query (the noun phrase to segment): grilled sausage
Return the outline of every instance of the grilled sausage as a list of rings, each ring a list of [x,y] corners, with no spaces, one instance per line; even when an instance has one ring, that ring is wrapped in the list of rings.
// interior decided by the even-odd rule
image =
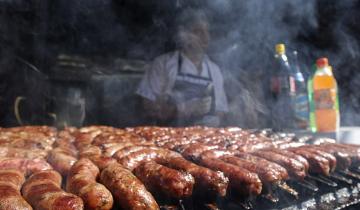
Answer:
[[[127,133],[123,130],[118,129],[117,128],[115,132],[102,133],[99,135],[95,137],[92,143],[93,145],[97,146],[101,145],[105,143],[119,143],[130,142],[135,144],[138,143],[142,143],[143,141],[143,139],[137,135],[136,135],[132,133]]]
[[[61,175],[66,176],[68,173],[71,167],[77,160],[76,158],[71,156],[67,154],[61,150],[57,150],[55,149],[51,151],[50,151],[48,155],[47,160],[54,168],[55,170],[59,171]]]
[[[159,207],[152,195],[148,192],[143,184],[129,171],[121,166],[120,164],[114,163],[105,168],[101,173],[100,177],[100,181],[109,189],[119,204],[121,208],[129,210],[158,210]]]
[[[0,170],[9,169],[14,169],[19,171],[25,174],[25,175],[29,175],[35,172],[41,171],[44,170],[52,169],[52,168],[45,160],[41,159],[33,159],[33,160],[21,158],[0,158]]]
[[[142,162],[154,160],[155,161],[165,160],[172,152],[172,156],[181,157],[179,154],[166,150],[158,148],[153,147],[141,146],[132,147],[126,148],[117,152],[114,156],[121,157],[118,162],[131,171],[137,168],[139,169],[133,172],[137,175],[141,181],[143,181],[148,188],[153,190],[158,187],[159,189],[163,189],[163,191],[169,191],[168,194],[172,197],[178,198],[183,197],[187,197],[192,194],[193,182],[193,177],[189,174],[185,174],[161,165],[155,163],[144,164],[141,166]],[[160,182],[168,181],[170,185],[166,186],[162,186],[163,182],[156,186],[156,181],[162,181]],[[154,168],[148,167],[151,164]],[[153,170],[156,168],[158,170]],[[166,190],[163,188],[167,188]]]
[[[23,174],[19,171],[15,170],[0,170],[0,210],[32,210],[32,208],[21,195],[20,190],[25,179]]]
[[[272,168],[267,164],[263,162],[261,162],[255,163],[248,160],[243,159],[233,156],[233,153],[229,151],[219,150],[213,150],[205,152],[201,155],[208,157],[206,158],[219,159],[226,162],[248,170],[251,172],[258,174],[259,177],[263,184],[265,184],[270,187],[271,187],[271,185],[278,182],[282,180],[282,177],[281,172],[277,171],[276,169]]]
[[[227,155],[220,158],[222,160],[228,163],[230,163],[240,167],[248,170],[251,172],[258,174],[259,177],[262,182],[268,184],[273,184],[278,182],[282,180],[281,173],[272,168],[267,165],[261,164],[256,164],[246,160],[236,157]]]
[[[200,155],[204,152],[210,150],[217,149],[220,147],[216,145],[214,145],[208,146],[203,144],[195,143],[193,144],[189,144],[187,147],[187,148],[179,152],[183,155],[182,156],[189,160],[194,160],[198,159]],[[179,148],[178,148],[178,149],[182,150]]]
[[[73,134],[75,137],[75,141],[74,143],[77,148],[80,148],[87,145],[91,145],[92,142],[96,135],[99,135],[101,131],[97,131],[99,132],[90,133],[84,132],[85,133],[80,132],[76,132]]]
[[[247,170],[225,162],[217,159],[212,159],[200,156],[199,161],[200,164],[213,170],[221,171],[228,177],[230,181],[229,183],[231,190],[239,194],[244,196],[259,195],[262,189],[262,184],[257,174],[251,172]]]
[[[53,148],[59,148],[64,151],[66,151],[66,155],[67,154],[71,156],[77,156],[77,153],[78,151],[74,144],[74,140],[75,138],[68,132],[61,131],[61,133],[59,133],[59,135],[57,139],[53,145]]]
[[[100,172],[97,166],[88,159],[83,158],[77,161],[71,168],[67,177],[66,190],[82,198],[85,205],[85,209],[92,210],[108,210],[112,208],[113,204],[113,198],[111,194],[104,185],[96,182],[96,178],[97,178]]]
[[[275,149],[267,149],[278,154],[280,154],[296,160],[300,162],[304,165],[306,172],[309,170],[309,164],[307,160],[303,157],[300,155],[294,153],[290,151],[278,149],[273,148]]]
[[[282,166],[288,171],[289,175],[297,179],[302,180],[304,179],[306,175],[305,166],[300,162],[295,159],[290,158],[270,151],[257,151],[253,153],[255,155],[276,163]]]
[[[195,164],[191,162],[186,160],[182,157],[175,155],[173,156],[169,155],[165,158],[167,159],[157,160],[162,164],[168,167],[173,169],[180,170],[190,173],[195,179],[194,193],[198,196],[199,195],[206,195],[211,199],[218,196],[223,197],[226,195],[227,188],[229,180],[225,177],[223,173],[219,171],[214,171],[204,167]]]
[[[115,163],[117,163],[116,159],[109,157],[107,157],[102,155],[100,156],[93,156],[87,157],[101,170],[102,170],[108,166],[109,165]]]
[[[55,210],[59,209],[66,210],[80,210],[84,209],[84,205],[82,199],[70,193],[67,193],[61,189],[60,185],[61,181],[61,177],[59,173],[53,170],[48,170],[35,173],[29,177],[29,178],[24,184],[22,189],[22,193],[24,197],[35,209],[48,210]]]
[[[180,199],[191,196],[192,194],[193,186],[195,182],[191,174],[185,172],[181,172],[161,165],[155,162],[151,161],[152,162],[147,162],[142,164],[134,169],[134,173],[138,178],[139,180],[143,182],[147,189],[151,192],[155,193],[160,190],[164,196]]]
[[[2,128],[0,138],[0,144],[4,146],[9,146],[24,149],[35,149],[50,150],[52,147],[53,142],[54,144],[56,132],[48,130],[48,131],[43,130],[35,128],[27,127],[16,127],[14,128]]]
[[[287,180],[289,177],[287,170],[283,167],[276,163],[268,161],[268,160],[246,153],[241,153],[243,152],[238,153],[237,151],[236,156],[251,162],[255,164],[264,165],[266,165],[275,170],[279,173],[281,174],[281,179],[283,180]]]
[[[174,150],[174,148],[187,144],[190,144],[194,142],[191,140],[182,140],[178,139],[174,138],[176,139],[161,141],[157,141],[156,143],[157,145],[162,147],[163,148],[171,150]]]
[[[277,148],[280,149],[297,148],[296,147],[304,146],[306,144],[302,142],[283,142],[285,143],[281,143],[277,145]]]
[[[128,146],[121,149],[116,152],[112,157],[118,160],[122,160],[121,159],[126,157],[132,153],[138,152],[139,151],[149,149],[153,150],[157,150],[161,149],[156,147],[142,146],[136,146],[132,145],[134,146]]]
[[[172,151],[159,148],[149,147],[142,150],[131,153],[124,157],[119,160],[119,163],[123,165],[127,168],[131,170],[135,168],[143,162],[150,161],[154,161],[158,163],[166,166],[170,168],[178,170],[182,170],[191,174],[195,179],[195,184],[194,188],[196,193],[204,193],[204,191],[212,194],[213,195],[225,196],[228,183],[228,181],[221,172],[215,172],[185,160],[182,156],[177,153]]]
[[[32,159],[42,158],[46,157],[47,153],[48,152],[43,150],[37,149],[32,149],[32,150],[16,148],[6,147],[0,147],[0,158],[5,157],[21,158]]]
[[[304,157],[309,163],[310,164],[309,168],[309,172],[312,173],[322,174],[323,175],[328,176],[330,172],[330,165],[328,160],[321,156],[302,149],[292,148],[294,149],[287,149],[289,150]]]
[[[152,160],[157,162],[157,160],[164,160],[168,157],[170,156],[175,157],[181,157],[181,155],[172,151],[159,148],[151,147],[153,148],[149,148],[143,149],[139,151],[134,152],[120,159],[118,159],[118,162],[126,168],[132,171],[132,170],[138,166],[143,162]]]
[[[315,148],[315,147],[308,145],[310,146],[304,146],[297,149],[304,149],[312,153],[319,155],[323,157],[329,161],[330,171],[331,172],[332,172],[336,169],[337,161],[335,156],[327,152],[325,152],[321,150]]]
[[[336,147],[337,150],[348,154],[351,156],[352,164],[351,166],[353,167],[357,167],[360,166],[360,148],[359,150],[358,146],[351,146],[344,144],[331,144],[327,146]]]
[[[104,155],[110,157],[111,157],[118,151],[126,147],[133,146],[134,144],[129,142],[125,142],[123,143],[110,143],[99,145],[99,146],[102,150]]]
[[[98,156],[102,155],[102,152],[100,148],[96,146],[89,145],[85,147],[79,149],[79,158],[86,158],[92,156]]]
[[[201,155],[202,158],[217,159],[227,155],[233,155],[237,153],[235,152],[224,150],[210,150],[208,151],[202,152]]]
[[[338,163],[337,165],[337,169],[342,170],[347,170],[352,164],[352,157],[351,153],[349,153],[343,150],[339,150],[338,147],[331,146],[331,144],[324,144],[316,147],[317,149],[333,154],[336,158]]]
[[[262,149],[273,148],[274,146],[272,142],[255,142],[257,143],[253,142],[255,143],[250,143],[242,145],[239,145],[237,149],[238,151],[245,152],[251,152],[256,151]]]
[[[337,152],[332,152],[332,156],[333,154],[337,160],[336,169],[341,170],[348,170],[349,168],[352,164],[352,160],[349,154],[342,152],[335,151]],[[327,152],[331,152],[325,149],[322,151]]]

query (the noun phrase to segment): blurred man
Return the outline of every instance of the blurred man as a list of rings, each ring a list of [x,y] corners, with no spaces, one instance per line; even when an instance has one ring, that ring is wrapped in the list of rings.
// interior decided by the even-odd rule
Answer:
[[[178,50],[165,54],[158,57],[154,60],[150,69],[146,72],[137,92],[144,100],[144,107],[148,114],[156,120],[157,124],[177,126],[202,125],[213,126],[220,126],[223,115],[228,111],[228,102],[224,91],[223,78],[222,74],[218,66],[210,60],[206,53],[210,39],[209,30],[209,25],[205,14],[201,11],[190,9],[182,11],[177,21],[178,25],[176,40]]]

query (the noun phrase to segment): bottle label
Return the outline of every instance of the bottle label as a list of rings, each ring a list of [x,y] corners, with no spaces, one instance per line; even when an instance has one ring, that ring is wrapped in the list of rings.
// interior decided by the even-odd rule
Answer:
[[[320,90],[314,90],[314,94],[315,108],[318,109],[334,109],[336,100],[336,91],[331,89],[322,89]]]
[[[271,80],[271,91],[274,93],[279,93],[280,91],[280,78],[278,77],[272,77]]]
[[[295,80],[294,77],[290,76],[291,77],[284,77],[278,76],[280,77],[272,77],[271,80],[271,91],[274,93],[280,94],[281,93],[287,93],[294,94],[296,90]]]
[[[295,94],[296,90],[296,85],[295,78],[291,76],[290,75],[289,79],[290,93]]]
[[[307,95],[303,93],[298,93],[300,94],[296,95],[294,103],[295,116],[295,120],[298,128],[307,128],[308,124],[309,110],[308,106],[308,102]]]

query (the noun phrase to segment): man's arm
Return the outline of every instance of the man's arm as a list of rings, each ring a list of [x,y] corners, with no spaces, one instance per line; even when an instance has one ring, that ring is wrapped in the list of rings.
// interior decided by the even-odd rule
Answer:
[[[171,103],[168,99],[159,99],[155,101],[150,100],[145,98],[143,98],[143,106],[147,115],[152,118],[158,119],[164,121],[166,120],[175,118],[177,113],[175,104]]]
[[[137,91],[137,94],[141,96],[143,100],[143,106],[145,111],[148,116],[157,119],[162,120],[166,120],[176,115],[176,108],[174,104],[170,100],[166,93],[167,91],[167,85],[169,81],[169,76],[168,72],[166,68],[166,62],[168,58],[166,56],[162,56],[155,59],[152,64],[150,69],[146,71]]]

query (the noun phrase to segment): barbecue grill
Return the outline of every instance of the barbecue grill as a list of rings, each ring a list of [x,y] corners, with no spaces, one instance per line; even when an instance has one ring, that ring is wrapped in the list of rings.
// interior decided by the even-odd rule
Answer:
[[[75,203],[88,209],[89,200],[112,206],[114,200],[114,207],[105,210],[128,210],[137,202],[143,209],[190,210],[321,210],[360,209],[360,146],[353,145],[353,149],[335,147],[347,143],[356,144],[358,127],[340,129],[339,136],[334,133],[317,133],[295,130],[274,131],[270,129],[244,129],[237,127],[213,128],[196,126],[180,128],[150,126],[157,123],[144,114],[142,102],[135,93],[144,74],[155,57],[174,48],[176,44],[172,39],[177,27],[174,23],[178,13],[189,7],[202,8],[210,14],[212,42],[209,47],[209,57],[219,65],[224,75],[224,87],[231,108],[223,126],[260,127],[271,126],[269,94],[262,86],[268,86],[273,58],[268,47],[281,40],[299,53],[299,65],[306,77],[311,76],[307,70],[314,58],[324,53],[330,58],[339,85],[342,123],[347,126],[358,125],[358,76],[352,72],[359,66],[358,39],[360,31],[354,17],[358,17],[360,4],[343,2],[332,5],[320,0],[304,3],[300,1],[275,1],[267,5],[260,1],[223,1],[206,0],[198,1],[116,0],[68,2],[51,1],[0,0],[0,59],[1,67],[0,108],[0,137],[0,210],[19,209],[24,202],[32,209],[41,209],[45,205],[58,209]],[[309,148],[311,153],[327,161],[328,171],[313,171],[298,167],[293,160],[304,166],[300,160],[277,152],[281,150],[300,156],[310,162],[312,157],[306,157]],[[85,158],[91,166],[78,171],[75,165]],[[52,174],[55,180],[32,178],[43,172]],[[53,195],[66,197],[63,206],[50,199]],[[331,157],[336,159],[341,167],[332,166]],[[265,173],[275,165],[277,174]],[[104,196],[104,203],[99,202],[96,192]],[[270,182],[265,175],[270,174],[277,178]],[[86,194],[85,188],[94,190],[94,194]],[[334,145],[328,153],[324,145]],[[303,148],[305,153],[296,153],[296,148]],[[251,155],[259,159],[247,159],[245,155]],[[292,160],[288,162],[276,157],[285,157]],[[111,125],[82,127],[91,124]],[[9,183],[18,177],[16,185]],[[38,185],[45,188],[36,192]],[[30,126],[6,127],[26,124]],[[34,126],[38,124],[46,124],[49,126]],[[269,154],[278,154],[272,159]],[[261,85],[252,81],[263,81]],[[121,199],[127,195],[132,199]]]
[[[170,209],[174,208],[183,210],[192,209],[206,209],[211,210],[215,209],[232,210],[238,209],[245,210],[311,210],[319,209],[323,210],[358,209],[360,206],[360,168],[352,168],[347,171],[336,171],[328,177],[325,177],[321,175],[309,174],[304,181],[289,180],[283,186],[282,184],[272,187],[271,192],[259,196],[254,198],[248,198],[241,200],[234,198],[218,198],[215,202],[210,204],[205,201],[199,200],[192,198],[188,200],[179,200],[177,205],[171,206],[163,206],[162,209]]]
[[[314,176],[308,177],[303,183],[301,182],[290,181],[289,185],[298,192],[298,196],[296,196],[283,189],[278,188],[273,191],[274,194],[270,196],[262,195],[255,199],[244,202],[224,201],[219,204],[219,209],[271,209],[293,210],[302,209],[346,209],[352,208],[356,210],[356,205],[360,202],[359,197],[359,177],[357,173],[350,172],[348,173],[336,173],[329,178]]]
[[[84,176],[75,174],[94,171],[101,171],[98,183],[103,184],[110,190],[115,200],[114,210],[124,209],[124,205],[134,205],[130,201],[118,200],[119,192],[132,195],[133,191],[125,184],[132,179],[138,180],[135,184],[154,197],[153,201],[163,210],[216,210],[230,210],[237,209],[244,210],[333,209],[356,209],[360,204],[360,169],[357,162],[359,156],[356,149],[341,149],[349,146],[337,144],[332,139],[313,139],[308,136],[306,143],[304,139],[288,133],[278,133],[271,130],[245,130],[238,128],[219,128],[199,127],[177,128],[143,127],[120,129],[102,126],[95,126],[80,128],[68,128],[58,131],[52,127],[28,127],[0,128],[0,172],[6,169],[13,169],[26,175],[25,187],[30,185],[35,175],[42,173],[38,171],[54,168],[53,174],[60,173],[64,177],[62,189],[80,196],[80,191],[73,191],[77,179]],[[344,162],[345,158],[336,152],[337,157],[336,170],[330,172],[314,171],[317,164],[304,154],[310,164],[309,173],[301,179],[301,173],[289,170],[292,166],[280,161],[275,156],[271,157],[263,156],[259,153],[285,154],[282,152],[309,150],[316,147],[320,151],[327,149],[330,154],[334,146],[339,147],[337,151],[350,154],[353,162],[350,167]],[[272,182],[265,176],[284,169],[286,173],[285,177]],[[116,175],[112,170],[125,172],[127,178],[118,182],[108,178]],[[81,166],[81,158],[88,158],[87,162],[93,164],[93,169]],[[22,195],[33,205],[38,205],[31,200],[34,195],[30,192]],[[254,168],[242,164],[259,160]],[[294,155],[285,158],[295,164]],[[259,176],[261,180],[260,186],[255,183]],[[121,188],[117,183],[124,183],[125,188]],[[289,148],[281,150],[273,148],[276,144],[278,148]],[[86,179],[78,183],[92,182]],[[93,200],[99,197],[89,195]],[[88,197],[81,197],[85,203]],[[308,142],[316,143],[320,145],[312,145]],[[241,162],[231,162],[239,159]],[[154,171],[153,167],[160,167]],[[33,188],[26,187],[27,191]]]

